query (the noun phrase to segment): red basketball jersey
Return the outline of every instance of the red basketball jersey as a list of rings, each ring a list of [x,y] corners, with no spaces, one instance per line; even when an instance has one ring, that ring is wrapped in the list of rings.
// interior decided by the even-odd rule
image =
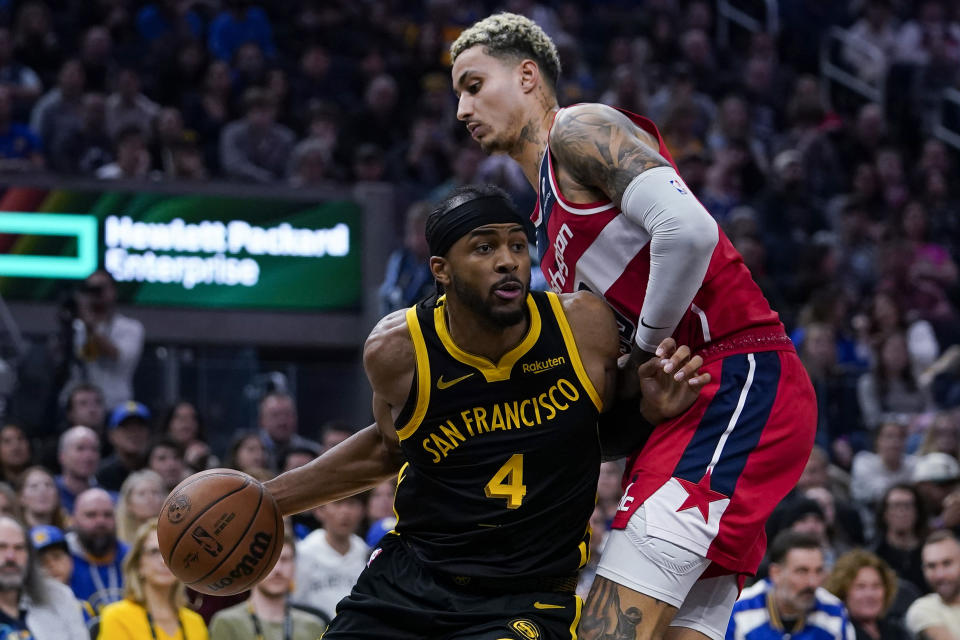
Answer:
[[[550,287],[559,294],[586,289],[604,297],[617,316],[623,353],[630,350],[646,292],[650,266],[650,237],[646,230],[628,218],[609,200],[583,204],[568,202],[558,189],[548,145],[540,167],[538,201],[532,220],[537,227],[537,242],[542,271]],[[739,254],[721,229],[718,242],[702,284],[673,334],[678,344],[685,344],[706,358],[783,347],[789,342],[777,313],[772,310]],[[656,127],[650,120],[623,110],[619,110],[659,141],[659,153],[673,165],[672,159]],[[676,179],[670,181],[675,189],[686,192],[687,186]]]

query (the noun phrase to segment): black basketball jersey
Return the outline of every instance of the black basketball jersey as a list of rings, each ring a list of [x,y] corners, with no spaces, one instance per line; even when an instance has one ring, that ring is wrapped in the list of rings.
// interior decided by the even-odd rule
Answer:
[[[552,293],[531,292],[527,298],[529,328],[523,340],[496,363],[463,350],[454,343],[447,328],[443,297],[435,307],[419,305],[407,310],[406,318],[416,352],[416,376],[410,399],[398,417],[397,427],[406,463],[401,469],[395,502],[399,522],[396,528],[426,565],[450,574],[484,577],[548,577],[572,575],[587,562],[590,536],[588,521],[595,504],[600,455],[596,423],[602,402],[586,373],[558,297]]]

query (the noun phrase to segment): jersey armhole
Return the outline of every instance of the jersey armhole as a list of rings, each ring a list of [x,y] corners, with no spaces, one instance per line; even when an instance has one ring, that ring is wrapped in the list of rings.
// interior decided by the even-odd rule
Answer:
[[[599,412],[603,412],[603,403],[600,396],[585,370],[571,329],[558,296],[552,292],[547,292],[547,297],[552,308],[565,343],[566,350],[570,357],[572,365],[581,384]]]
[[[417,429],[425,416],[429,402],[430,388],[430,369],[426,345],[420,325],[416,305],[406,310],[406,321],[414,347],[416,364],[414,381],[411,387],[410,395],[396,423],[398,436],[401,441],[411,436]],[[408,420],[401,421],[407,414],[412,414]],[[412,403],[414,390],[416,388],[416,398]]]

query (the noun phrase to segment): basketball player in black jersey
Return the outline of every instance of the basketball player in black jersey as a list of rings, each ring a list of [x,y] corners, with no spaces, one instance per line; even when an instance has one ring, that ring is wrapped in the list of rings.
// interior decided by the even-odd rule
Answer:
[[[384,317],[371,334],[364,348],[364,364],[373,389],[376,423],[307,465],[266,483],[285,516],[369,488],[400,470],[395,505],[399,520],[395,531],[383,538],[325,636],[326,640],[443,638],[475,640],[575,638],[582,603],[574,594],[577,572],[588,560],[590,527],[601,454],[597,429],[599,414],[614,403],[618,333],[613,315],[604,301],[586,292],[562,295],[529,291],[530,268],[528,224],[497,187],[465,187],[453,193],[427,220],[432,275],[446,294]],[[643,364],[632,381],[642,389],[641,413],[652,423],[683,412],[710,377],[695,375],[702,361],[668,339],[660,345],[666,358]],[[663,373],[665,363],[672,362],[675,375]]]

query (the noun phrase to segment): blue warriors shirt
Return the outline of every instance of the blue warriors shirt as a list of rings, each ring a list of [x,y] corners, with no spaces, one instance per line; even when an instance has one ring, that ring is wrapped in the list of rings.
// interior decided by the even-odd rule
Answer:
[[[398,519],[396,530],[428,567],[450,574],[483,577],[557,577],[574,575],[587,561],[589,545],[588,521],[594,507],[600,458],[597,428],[601,399],[585,371],[559,298],[553,293],[532,292],[527,296],[528,330],[521,342],[496,362],[465,351],[455,344],[448,330],[444,297],[434,305],[418,305],[408,310],[406,317],[416,353],[416,375],[411,395],[396,421],[401,447],[407,462],[401,469],[395,502]]]

